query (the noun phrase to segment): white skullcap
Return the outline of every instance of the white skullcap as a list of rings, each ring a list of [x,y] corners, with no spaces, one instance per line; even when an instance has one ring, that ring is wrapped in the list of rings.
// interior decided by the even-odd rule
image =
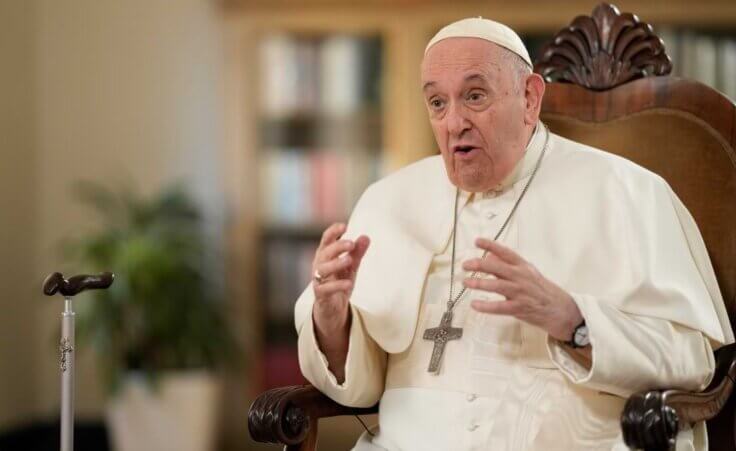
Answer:
[[[479,17],[477,18],[468,18],[457,21],[448,25],[443,28],[430,40],[425,49],[425,55],[433,45],[442,40],[450,38],[465,37],[478,38],[486,40],[505,48],[519,56],[531,67],[533,67],[527,50],[521,39],[512,29],[505,25],[495,21]]]

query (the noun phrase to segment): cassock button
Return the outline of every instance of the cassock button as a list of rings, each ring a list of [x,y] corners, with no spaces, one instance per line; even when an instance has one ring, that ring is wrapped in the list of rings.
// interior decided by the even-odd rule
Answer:
[[[476,424],[470,424],[469,426],[468,424],[467,430],[471,432],[476,430],[478,427],[478,425]]]
[[[468,394],[466,397],[467,401],[469,402],[473,402],[477,397],[477,395],[473,394]]]

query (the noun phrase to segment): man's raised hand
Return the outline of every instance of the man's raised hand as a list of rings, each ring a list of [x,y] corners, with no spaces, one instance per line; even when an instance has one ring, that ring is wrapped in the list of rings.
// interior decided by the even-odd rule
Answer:
[[[311,268],[315,277],[312,284],[315,297],[315,302],[313,310],[313,317],[317,331],[327,334],[341,330],[346,330],[350,318],[348,304],[360,264],[370,242],[369,238],[364,235],[355,240],[341,239],[346,229],[346,225],[342,223],[334,223],[324,231]]]
[[[462,267],[466,270],[494,276],[494,278],[465,278],[464,285],[469,288],[501,294],[507,299],[501,302],[478,300],[472,301],[471,306],[479,312],[502,315],[510,315],[544,330],[552,337],[565,342],[570,339],[575,328],[583,319],[581,313],[571,295],[545,277],[531,264],[512,250],[494,241],[481,238],[476,241],[476,246],[488,252],[484,258],[476,258],[465,261]]]

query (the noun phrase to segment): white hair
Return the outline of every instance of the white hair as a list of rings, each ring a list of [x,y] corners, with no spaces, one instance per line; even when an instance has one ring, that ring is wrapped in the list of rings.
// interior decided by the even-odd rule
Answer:
[[[513,72],[514,86],[517,93],[523,92],[524,87],[522,82],[526,79],[526,77],[532,73],[531,67],[517,54],[503,47],[499,46],[502,55],[501,60],[502,67],[505,69],[509,69]]]

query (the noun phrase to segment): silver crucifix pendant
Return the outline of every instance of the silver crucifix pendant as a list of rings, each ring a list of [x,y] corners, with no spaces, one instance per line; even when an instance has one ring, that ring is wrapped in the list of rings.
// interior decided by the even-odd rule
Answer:
[[[446,311],[443,315],[438,327],[426,329],[423,336],[424,340],[430,340],[434,341],[434,345],[432,354],[428,369],[428,372],[435,374],[439,373],[440,364],[444,351],[446,343],[450,340],[460,339],[462,336],[463,329],[451,327],[453,315],[452,311]]]

